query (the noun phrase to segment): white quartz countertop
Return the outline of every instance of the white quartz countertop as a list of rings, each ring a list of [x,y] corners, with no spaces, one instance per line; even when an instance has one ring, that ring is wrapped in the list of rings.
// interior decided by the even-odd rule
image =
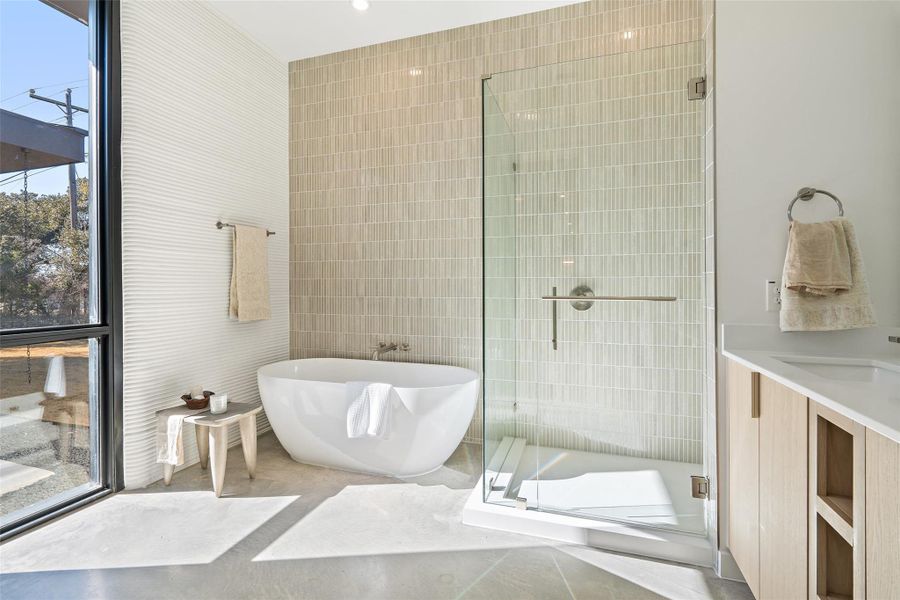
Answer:
[[[765,376],[786,386],[886,437],[900,444],[900,385],[836,379],[812,372],[789,362],[811,362],[828,365],[866,363],[893,371],[900,370],[900,345],[887,343],[888,328],[883,329],[880,337],[873,332],[858,334],[856,339],[847,344],[847,337],[836,336],[832,339],[817,333],[803,338],[786,339],[760,329],[747,329],[760,326],[724,325],[722,332],[722,354]],[[860,343],[866,335],[870,343]]]

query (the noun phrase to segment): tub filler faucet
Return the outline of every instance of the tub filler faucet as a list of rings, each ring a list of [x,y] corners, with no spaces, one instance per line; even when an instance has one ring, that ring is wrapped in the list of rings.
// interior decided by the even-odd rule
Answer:
[[[398,346],[398,344],[393,342],[389,344],[381,341],[374,350],[372,356],[372,360],[379,360],[382,355],[399,349],[401,351],[409,351],[409,345],[405,343]]]

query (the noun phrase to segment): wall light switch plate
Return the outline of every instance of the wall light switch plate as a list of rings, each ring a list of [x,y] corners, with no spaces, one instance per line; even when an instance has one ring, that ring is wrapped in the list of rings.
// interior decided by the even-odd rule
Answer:
[[[781,300],[780,293],[780,288],[777,281],[773,280],[768,280],[765,282],[766,286],[765,304],[767,312],[778,312],[780,309]]]

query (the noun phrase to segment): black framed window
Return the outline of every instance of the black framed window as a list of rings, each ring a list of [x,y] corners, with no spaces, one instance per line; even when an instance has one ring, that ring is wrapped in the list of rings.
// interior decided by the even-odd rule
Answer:
[[[119,172],[120,100],[118,1],[25,0],[0,4],[0,86],[3,98],[0,115],[0,318],[0,535],[5,537],[122,487],[121,432],[121,293],[120,176]]]

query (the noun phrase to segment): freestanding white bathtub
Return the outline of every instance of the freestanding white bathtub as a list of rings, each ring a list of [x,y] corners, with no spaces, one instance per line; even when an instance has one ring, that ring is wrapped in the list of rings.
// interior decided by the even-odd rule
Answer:
[[[322,358],[283,361],[264,366],[258,370],[258,385],[266,414],[279,441],[293,459],[299,462],[348,470],[404,477],[424,474],[439,468],[459,445],[474,414],[479,388],[479,376],[473,371],[459,367],[399,362]],[[349,404],[345,383],[351,381],[390,383],[396,388],[389,439],[365,438],[348,439],[346,422]]]

